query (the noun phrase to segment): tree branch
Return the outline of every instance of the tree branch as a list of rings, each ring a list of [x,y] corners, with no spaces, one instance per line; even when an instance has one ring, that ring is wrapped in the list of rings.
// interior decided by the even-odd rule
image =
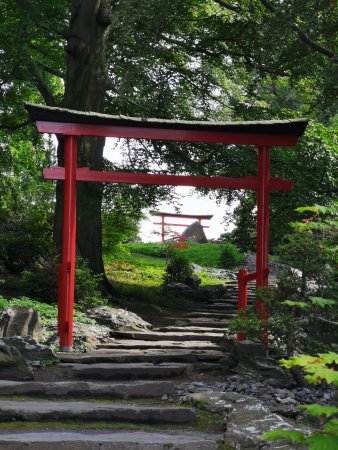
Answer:
[[[33,70],[37,88],[40,93],[48,106],[57,106],[54,97],[41,73],[37,63],[31,58],[31,67]]]
[[[47,72],[53,75],[63,79],[65,75],[52,68],[42,63],[38,62],[37,64],[40,68],[46,72]]]
[[[309,47],[326,56],[333,59],[336,55],[333,51],[322,46],[317,43],[310,38],[308,34],[303,31],[298,25],[291,20],[287,18],[284,14],[280,13],[277,8],[272,5],[266,0],[260,0],[263,5],[266,9],[275,14],[283,20],[290,28],[296,32],[303,43]]]

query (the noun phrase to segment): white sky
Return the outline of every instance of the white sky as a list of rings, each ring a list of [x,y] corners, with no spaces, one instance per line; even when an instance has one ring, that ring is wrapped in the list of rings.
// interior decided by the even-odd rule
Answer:
[[[223,217],[230,213],[230,209],[225,201],[218,205],[215,200],[206,196],[202,196],[192,188],[188,187],[176,187],[176,193],[182,206],[180,208],[180,214],[184,214],[191,215],[195,214],[204,215],[214,215],[211,220],[202,221],[202,225],[210,226],[204,229],[207,239],[217,238],[226,231],[230,231],[234,228],[231,224],[226,230],[223,221]],[[153,222],[159,222],[161,218],[150,216],[149,211],[143,211],[148,219],[141,221],[140,232],[140,236],[143,242],[156,242],[161,240],[161,225],[153,225]],[[113,140],[107,139],[104,153],[104,157],[114,162],[121,162],[121,155],[117,147],[111,150]],[[156,210],[169,213],[177,213],[170,202],[162,202]],[[165,218],[165,223],[178,223],[189,224],[195,221],[191,219]],[[182,233],[185,227],[170,227],[170,230]]]

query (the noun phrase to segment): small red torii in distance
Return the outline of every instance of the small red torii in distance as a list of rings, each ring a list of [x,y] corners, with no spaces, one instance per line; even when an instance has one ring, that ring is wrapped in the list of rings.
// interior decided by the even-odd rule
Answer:
[[[151,211],[151,215],[153,216],[157,216],[161,217],[161,222],[153,222],[154,225],[161,225],[161,238],[162,242],[165,242],[165,226],[186,227],[190,225],[191,224],[171,223],[167,223],[165,222],[165,218],[173,217],[178,218],[197,219],[201,225],[204,228],[209,228],[209,226],[201,224],[202,219],[203,220],[209,220],[214,216],[212,215],[192,215],[182,214],[168,213],[156,211]]]
[[[52,133],[64,135],[65,145],[65,168],[58,167],[44,170],[44,178],[51,180],[64,180],[64,207],[62,257],[59,273],[58,298],[58,326],[61,351],[71,351],[73,340],[74,287],[75,265],[76,221],[76,181],[125,183],[130,184],[154,184],[235,189],[249,189],[257,191],[257,227],[256,250],[256,272],[252,274],[243,274],[239,279],[243,299],[240,303],[245,310],[246,298],[246,286],[249,279],[255,279],[257,288],[268,286],[269,215],[269,190],[291,190],[292,182],[278,178],[270,179],[270,147],[275,146],[294,147],[308,124],[306,119],[292,120],[237,122],[215,122],[151,119],[133,117],[115,116],[30,104],[26,104],[26,108],[40,133]],[[162,140],[172,141],[245,145],[254,145],[258,150],[258,168],[256,177],[233,178],[175,175],[161,175],[138,173],[92,171],[87,168],[77,168],[77,140],[79,136],[96,136]],[[257,300],[256,307],[262,319],[267,319],[263,301]]]

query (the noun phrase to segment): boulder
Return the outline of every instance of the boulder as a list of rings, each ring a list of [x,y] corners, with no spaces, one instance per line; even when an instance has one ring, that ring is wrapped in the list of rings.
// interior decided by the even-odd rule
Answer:
[[[273,430],[277,428],[291,430],[299,430],[300,425],[290,420],[286,420],[277,414],[273,414],[269,408],[261,401],[253,397],[232,392],[216,392],[206,391],[197,393],[190,394],[185,397],[186,400],[196,404],[197,408],[219,413],[223,415],[225,432],[224,437],[224,444],[232,448],[242,450],[271,449],[295,450],[299,448],[298,446],[285,441],[269,442],[262,438],[263,433]],[[303,432],[309,431],[302,427]]]
[[[26,362],[20,353],[17,348],[7,345],[4,341],[0,339],[0,377],[1,379],[17,381],[29,380],[33,378],[31,371],[30,371]]]
[[[293,382],[285,370],[275,364],[274,360],[268,357],[266,348],[263,344],[247,341],[243,341],[241,342],[234,342],[230,351],[230,354],[224,355],[226,356],[219,361],[227,371],[244,375],[251,374],[255,376],[259,379],[263,379],[268,380],[270,384],[277,386],[288,386]]]
[[[201,283],[201,279],[195,274],[191,274],[193,275],[187,277],[186,280],[186,284],[192,288],[195,289],[197,289]]]
[[[118,331],[141,330],[146,330],[152,327],[149,323],[145,321],[135,313],[122,309],[114,308],[106,306],[100,306],[87,311],[88,315],[98,323],[107,327],[111,330]]]
[[[94,348],[98,344],[111,341],[110,335],[111,331],[110,328],[100,325],[96,323],[89,324],[81,323],[74,323],[73,330],[73,347],[75,351],[82,352],[87,351]],[[59,340],[57,326],[55,325],[49,325],[44,329],[44,333],[45,341],[50,345],[58,349],[59,345]]]
[[[192,298],[196,300],[199,300],[204,301],[210,299],[220,299],[226,297],[228,291],[227,287],[221,284],[216,284],[218,285],[212,285],[199,287],[197,290],[193,291],[193,295]]]
[[[38,311],[30,307],[22,306],[12,306],[4,309],[3,313],[1,314],[0,321],[0,337],[23,336],[30,335],[38,342],[41,338],[41,328],[40,319]]]
[[[162,287],[166,294],[167,293],[169,294],[176,295],[179,297],[187,297],[191,298],[194,292],[194,291],[191,287],[186,284],[177,282],[171,282]]]
[[[207,243],[208,241],[204,232],[204,230],[202,226],[198,220],[187,227],[182,234],[186,239],[186,241],[191,242],[203,243]]]
[[[30,363],[47,361],[52,363],[54,362],[58,362],[58,359],[52,349],[46,345],[40,344],[30,336],[16,336],[12,337],[4,338],[1,340],[8,346],[16,348],[25,360]]]

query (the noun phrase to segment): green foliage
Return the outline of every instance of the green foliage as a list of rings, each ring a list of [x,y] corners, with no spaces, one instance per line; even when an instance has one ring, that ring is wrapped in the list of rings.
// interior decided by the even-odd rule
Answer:
[[[328,306],[334,306],[337,304],[336,300],[310,296],[309,299],[313,305],[318,306],[322,308],[324,308]]]
[[[326,433],[328,429],[326,428],[323,433],[315,433],[309,436],[307,440],[309,444],[309,450],[336,450],[338,445],[338,427],[336,424],[334,432],[331,429],[330,434]]]
[[[307,414],[311,416],[318,416],[328,418],[338,413],[338,408],[334,406],[326,406],[318,404],[310,404],[308,405],[300,405],[300,408],[306,410]],[[337,378],[338,380],[338,375]]]
[[[6,234],[1,236],[0,241],[0,251],[2,255],[2,262],[5,270],[12,274],[19,275],[26,269],[31,267],[37,259],[43,255],[48,251],[50,243],[46,242],[43,238],[35,236],[30,236],[14,234]]]
[[[321,354],[317,357],[310,356],[306,355],[302,355],[294,356],[287,360],[281,360],[282,365],[287,368],[291,368],[297,366],[302,367],[305,373],[306,373],[305,377],[308,382],[316,384],[324,380],[328,383],[331,383],[338,386],[338,374],[333,366],[338,363],[338,355],[333,352],[328,352],[330,353]]]
[[[269,440],[274,441],[281,439],[286,439],[299,444],[304,445],[308,442],[307,441],[303,433],[298,431],[280,430],[274,430],[264,434],[263,437]]]
[[[334,260],[332,254],[328,248],[325,241],[316,236],[301,232],[296,232],[288,237],[288,242],[279,246],[278,251],[281,261],[288,264],[292,267],[299,269],[302,273],[301,278],[302,279],[301,290],[302,295],[306,295],[307,285],[310,280],[315,280],[319,287],[320,292],[326,285],[332,283],[333,277],[333,268]]]
[[[56,325],[57,321],[58,313],[56,305],[51,305],[28,297],[12,298],[5,298],[0,295],[0,311],[7,307],[12,306],[23,306],[30,307],[36,309],[39,313],[42,326],[52,325]],[[82,323],[92,323],[93,321],[84,314],[76,309],[74,311],[74,321]]]
[[[316,404],[310,404],[308,405],[300,405],[300,408],[305,409],[308,415],[318,417],[322,426],[321,430],[309,435],[305,435],[299,431],[279,430],[274,430],[264,434],[263,437],[273,441],[281,439],[286,439],[302,445],[307,445],[309,450],[335,450],[338,446],[338,420],[334,418],[330,420],[330,418],[336,416],[338,412],[337,406],[327,406]],[[281,364],[285,367],[290,368],[298,366],[302,367],[306,373],[311,374],[306,376],[309,382],[318,384],[324,382],[338,385],[338,374],[334,367],[338,362],[338,354],[331,352],[326,354],[319,354],[318,357],[303,355],[293,357],[288,360],[281,360]]]
[[[254,341],[261,341],[262,336],[264,329],[264,325],[261,320],[258,312],[252,307],[248,307],[246,311],[242,311],[240,316],[230,321],[229,326],[229,334],[240,334],[246,336],[247,339]]]
[[[15,130],[8,135],[0,128],[0,260],[0,264],[7,272],[20,275],[24,269],[29,269],[39,257],[45,255],[51,247],[53,202],[53,186],[43,181],[41,175],[42,166],[50,164],[52,158],[50,145],[48,141],[44,142],[41,137],[37,137],[33,130],[23,129]]]
[[[35,264],[33,268],[29,271],[24,271],[23,276],[23,287],[26,293],[31,296],[52,304],[57,302],[58,257],[54,254],[50,254],[48,258],[40,258]],[[101,280],[101,276],[95,274],[90,270],[86,261],[81,258],[77,258],[77,262],[75,276],[75,295],[74,297],[76,305],[82,310],[100,305],[105,304],[105,301],[101,294],[99,285]]]
[[[328,319],[335,316],[335,312],[337,308],[337,303],[335,300],[311,296],[305,299],[300,293],[298,280],[294,278],[294,274],[290,272],[290,283],[288,283],[288,273],[285,272],[281,274],[282,284],[280,287],[280,274],[277,279],[277,287],[271,287],[267,289],[257,289],[257,297],[264,302],[268,315],[265,325],[268,332],[271,337],[270,342],[275,344],[279,347],[284,347],[289,356],[293,355],[296,348],[304,351],[312,345],[314,340],[319,350],[330,349],[330,345],[325,346],[326,341],[322,341],[322,336],[323,332],[321,323],[318,318]],[[242,314],[242,317],[234,319],[230,324],[231,329],[236,332],[242,328],[241,334],[245,334],[245,326],[251,334],[249,338],[261,339],[261,335],[254,334],[259,332],[258,325],[254,333],[252,333],[249,326],[254,318]],[[285,299],[285,294],[290,295],[291,299]]]
[[[243,261],[244,257],[244,256],[236,246],[232,244],[229,243],[227,244],[222,245],[221,257],[220,258],[220,263],[222,267],[229,269],[233,268],[237,266]]]
[[[87,262],[81,258],[77,258],[77,263],[75,277],[75,304],[82,310],[93,308],[93,307],[106,304],[106,299],[104,299],[100,291],[100,283],[103,277],[99,274],[94,274],[90,269]]]
[[[169,258],[163,279],[165,284],[169,283],[174,282],[186,283],[188,277],[189,277],[193,274],[192,270],[191,265],[186,257],[181,253],[176,253]]]

